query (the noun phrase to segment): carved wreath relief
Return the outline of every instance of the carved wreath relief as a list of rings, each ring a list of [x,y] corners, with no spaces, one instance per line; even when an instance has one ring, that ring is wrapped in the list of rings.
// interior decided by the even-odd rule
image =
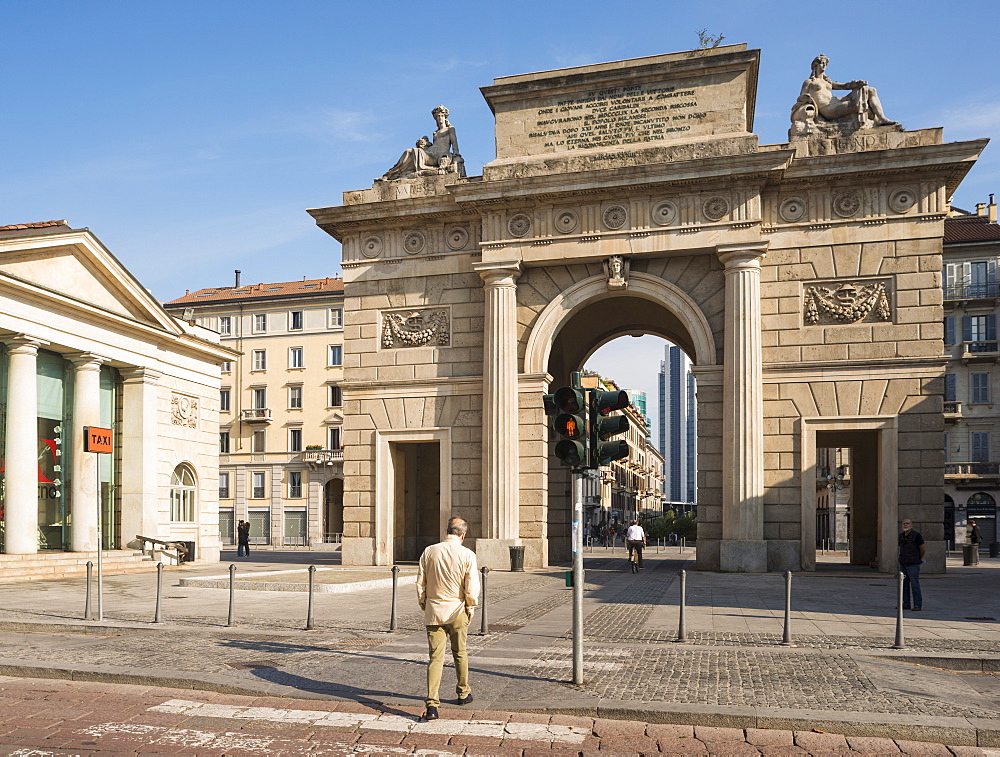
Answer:
[[[891,311],[885,283],[875,282],[866,284],[847,282],[839,286],[833,285],[817,285],[807,287],[805,294],[805,310],[804,317],[806,325],[817,325],[823,320],[829,323],[857,323],[867,319],[885,321],[891,320]]]
[[[172,424],[190,428],[196,428],[198,423],[199,407],[197,398],[174,393],[171,399],[171,418]]]
[[[382,348],[395,348],[429,346],[447,346],[450,341],[450,326],[448,310],[415,310],[403,312],[382,313],[382,335],[381,344]]]

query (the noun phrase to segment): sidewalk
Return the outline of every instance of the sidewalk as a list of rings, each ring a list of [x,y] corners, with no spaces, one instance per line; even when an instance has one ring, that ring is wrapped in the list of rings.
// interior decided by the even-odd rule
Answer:
[[[677,570],[693,566],[674,550],[646,554],[646,570],[636,576],[627,571],[623,551],[587,553],[585,685],[571,685],[570,595],[561,571],[489,573],[489,635],[469,637],[477,707],[498,711],[531,712],[718,727],[808,730],[980,746],[1000,745],[1000,656],[1000,600],[995,589],[1000,560],[983,559],[980,567],[949,566],[949,574],[924,577],[924,612],[906,614],[906,650],[891,650],[895,629],[895,581],[871,571],[829,568],[794,577],[792,627],[795,648],[780,647],[784,601],[783,576],[688,573],[688,644],[677,644]],[[315,631],[304,632],[307,596],[296,592],[237,591],[237,628],[225,628],[228,590],[178,586],[179,579],[226,573],[226,564],[165,573],[164,624],[153,625],[155,575],[106,578],[105,623],[83,622],[83,579],[0,585],[0,674],[115,681],[256,696],[336,698],[374,706],[419,707],[423,696],[426,643],[412,586],[400,586],[399,633],[387,633],[391,589],[316,596]],[[277,569],[273,563],[240,561],[239,574]]]

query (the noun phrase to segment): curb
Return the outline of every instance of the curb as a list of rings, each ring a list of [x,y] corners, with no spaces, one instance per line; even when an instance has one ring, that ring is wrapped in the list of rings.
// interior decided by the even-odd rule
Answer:
[[[644,723],[829,732],[850,736],[879,737],[963,746],[1000,747],[1000,719],[980,719],[934,716],[909,719],[897,713],[839,712],[774,708],[726,707],[603,700],[577,703],[572,700],[552,700],[545,702],[484,700],[482,707],[492,710],[636,721]],[[151,669],[132,671],[100,666],[56,666],[0,658],[0,676],[125,684],[258,697],[264,696],[306,700],[358,701],[353,698],[261,681],[237,685],[218,674],[179,675],[171,671]],[[382,702],[370,700],[369,705],[391,707],[400,703],[390,699]]]

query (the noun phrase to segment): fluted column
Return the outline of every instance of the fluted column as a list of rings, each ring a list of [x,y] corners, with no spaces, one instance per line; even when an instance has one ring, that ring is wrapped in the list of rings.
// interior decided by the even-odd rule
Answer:
[[[727,246],[716,250],[725,268],[725,318],[723,378],[722,541],[720,548],[720,568],[725,571],[764,572],[767,568],[766,544],[763,540],[763,502],[764,480],[762,360],[760,285],[761,261],[766,251],[765,246]]]
[[[32,554],[37,552],[38,544],[38,442],[37,419],[37,354],[40,341],[27,337],[6,338],[8,362],[7,413],[5,439],[5,520],[4,549],[7,554]]]
[[[89,353],[69,357],[74,367],[72,450],[71,503],[72,524],[71,533],[71,550],[81,552],[96,551],[99,547],[98,520],[98,487],[97,483],[98,455],[84,451],[84,426],[100,426],[100,370],[103,360]]]
[[[485,297],[485,324],[483,359],[483,421],[482,425],[483,465],[483,503],[481,540],[505,540],[492,550],[488,544],[483,544],[487,565],[498,567],[504,564],[505,545],[515,543],[519,536],[519,461],[516,283],[520,271],[518,264],[483,267],[479,272],[484,281]],[[480,548],[477,540],[477,555]]]

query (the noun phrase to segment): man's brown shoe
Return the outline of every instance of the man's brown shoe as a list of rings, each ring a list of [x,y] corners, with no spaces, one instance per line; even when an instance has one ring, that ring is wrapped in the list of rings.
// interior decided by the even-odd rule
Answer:
[[[422,717],[422,720],[427,721],[435,720],[439,719],[439,713],[437,707],[428,705],[424,714]]]
[[[917,606],[912,608],[913,611],[921,611],[922,608],[919,606]]]

